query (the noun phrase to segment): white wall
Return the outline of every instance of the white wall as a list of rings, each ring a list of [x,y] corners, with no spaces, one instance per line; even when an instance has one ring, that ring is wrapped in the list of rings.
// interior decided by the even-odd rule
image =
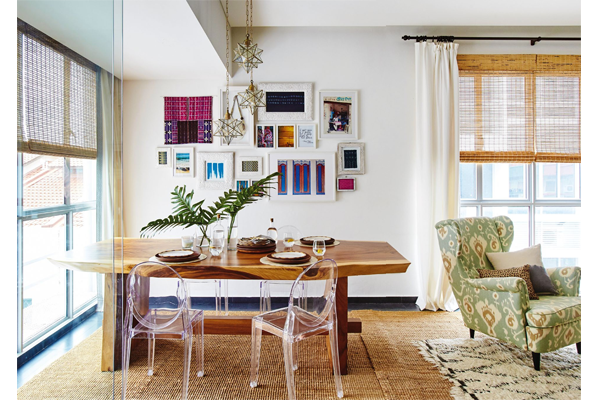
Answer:
[[[403,34],[429,34],[497,36],[506,35],[579,35],[579,28],[524,28],[496,29],[443,27],[321,28],[254,28],[254,39],[264,51],[264,63],[255,72],[255,82],[311,82],[317,100],[319,90],[354,89],[359,91],[358,122],[358,140],[366,143],[366,174],[357,177],[357,192],[337,192],[337,201],[330,203],[279,203],[272,201],[255,203],[240,213],[240,235],[245,236],[265,233],[269,218],[274,217],[277,226],[292,224],[298,227],[304,235],[323,234],[346,240],[382,240],[388,242],[410,261],[415,253],[414,226],[416,220],[414,190],[415,185],[413,149],[414,145],[414,43],[401,40]],[[186,95],[215,95],[215,114],[219,90],[224,85],[223,81],[126,81],[124,85],[124,135],[125,231],[127,236],[139,236],[139,229],[151,220],[170,214],[170,192],[176,185],[186,184],[190,188],[195,186],[195,179],[173,178],[169,171],[156,169],[154,165],[154,148],[162,144],[163,96]],[[351,277],[349,283],[349,296],[418,296],[417,265],[411,265],[405,274]],[[527,42],[465,42],[460,44],[459,51],[465,53],[513,53],[580,54],[580,43],[542,42],[533,47]],[[257,286],[243,282],[230,285],[230,296],[253,296],[258,294]],[[249,75],[235,66],[232,86],[249,84]],[[338,140],[318,141],[317,151],[336,151]],[[266,149],[237,150],[235,155],[265,155],[263,163],[267,165]],[[196,149],[206,151],[233,151],[225,146],[197,144]],[[221,192],[196,191],[195,199],[214,200]],[[243,40],[244,29],[235,29],[233,43]],[[178,231],[172,230],[163,237],[178,237]],[[314,113],[315,123],[319,105],[316,100]]]

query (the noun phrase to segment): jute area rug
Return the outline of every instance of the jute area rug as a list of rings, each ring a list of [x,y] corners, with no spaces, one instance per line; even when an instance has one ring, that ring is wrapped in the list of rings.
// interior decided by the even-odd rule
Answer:
[[[444,369],[429,356],[424,357],[415,341],[443,338],[467,339],[469,330],[464,327],[459,313],[432,312],[353,311],[349,315],[363,320],[363,334],[349,334],[349,374],[342,377],[345,398],[371,400],[452,400],[457,394],[453,377],[444,378]],[[195,377],[195,353],[193,353],[189,387],[189,399],[245,399],[249,400],[270,399],[287,399],[281,339],[270,336],[263,336],[258,387],[253,389],[249,387],[250,336],[223,336],[205,335],[205,377]],[[18,389],[18,399],[109,399],[121,397],[121,373],[101,373],[99,365],[101,342],[101,329]],[[147,377],[147,348],[143,344],[132,352],[127,389],[127,399],[181,399],[183,346],[179,341],[157,340],[154,375]],[[297,398],[309,400],[336,399],[334,383],[327,354],[326,337],[315,337],[301,343],[299,357],[299,369],[295,374]],[[547,360],[542,356],[542,368]]]

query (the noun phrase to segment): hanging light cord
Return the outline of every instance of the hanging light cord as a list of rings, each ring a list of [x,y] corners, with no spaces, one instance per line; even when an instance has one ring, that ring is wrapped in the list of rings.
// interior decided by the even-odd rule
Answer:
[[[226,108],[228,114],[229,106],[229,24],[228,15],[229,17],[228,8],[228,0],[226,0],[226,25],[225,23],[226,29]]]

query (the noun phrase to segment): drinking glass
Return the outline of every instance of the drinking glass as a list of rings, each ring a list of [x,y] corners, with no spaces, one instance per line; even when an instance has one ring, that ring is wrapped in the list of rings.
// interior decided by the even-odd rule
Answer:
[[[182,248],[185,249],[190,250],[193,248],[195,240],[195,237],[192,235],[185,235],[181,237]]]
[[[219,256],[224,248],[225,238],[223,237],[217,238],[219,237],[213,237],[209,245],[209,249],[210,253],[214,256]]]
[[[324,255],[326,251],[326,245],[324,240],[315,240],[313,243],[313,253],[317,256],[324,256]]]
[[[291,232],[284,232],[283,237],[283,242],[287,252],[288,249],[290,252],[295,243],[295,239],[293,233]]]

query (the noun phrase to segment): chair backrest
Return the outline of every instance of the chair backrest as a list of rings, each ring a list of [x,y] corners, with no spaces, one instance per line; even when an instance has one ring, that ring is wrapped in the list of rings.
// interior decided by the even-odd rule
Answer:
[[[437,231],[439,244],[444,266],[450,277],[451,284],[461,279],[480,278],[477,270],[482,268],[489,269],[494,269],[485,254],[491,252],[508,252],[514,237],[514,227],[511,219],[505,216],[500,216],[492,218],[484,217],[451,219],[438,222],[435,227]]]
[[[307,267],[298,277],[292,285],[288,306],[288,313],[287,317],[289,322],[291,318],[296,318],[304,325],[309,327],[321,325],[328,317],[331,311],[335,306],[335,297],[338,273],[337,264],[331,259],[323,259]],[[303,300],[303,292],[306,296],[306,301]],[[303,284],[301,289],[300,281]]]
[[[184,317],[184,324],[190,302],[185,283],[181,276],[171,267],[163,263],[147,261],[136,265],[129,274],[127,281],[128,291],[127,304],[128,310],[141,324],[148,328],[155,330],[167,327],[180,317]]]

